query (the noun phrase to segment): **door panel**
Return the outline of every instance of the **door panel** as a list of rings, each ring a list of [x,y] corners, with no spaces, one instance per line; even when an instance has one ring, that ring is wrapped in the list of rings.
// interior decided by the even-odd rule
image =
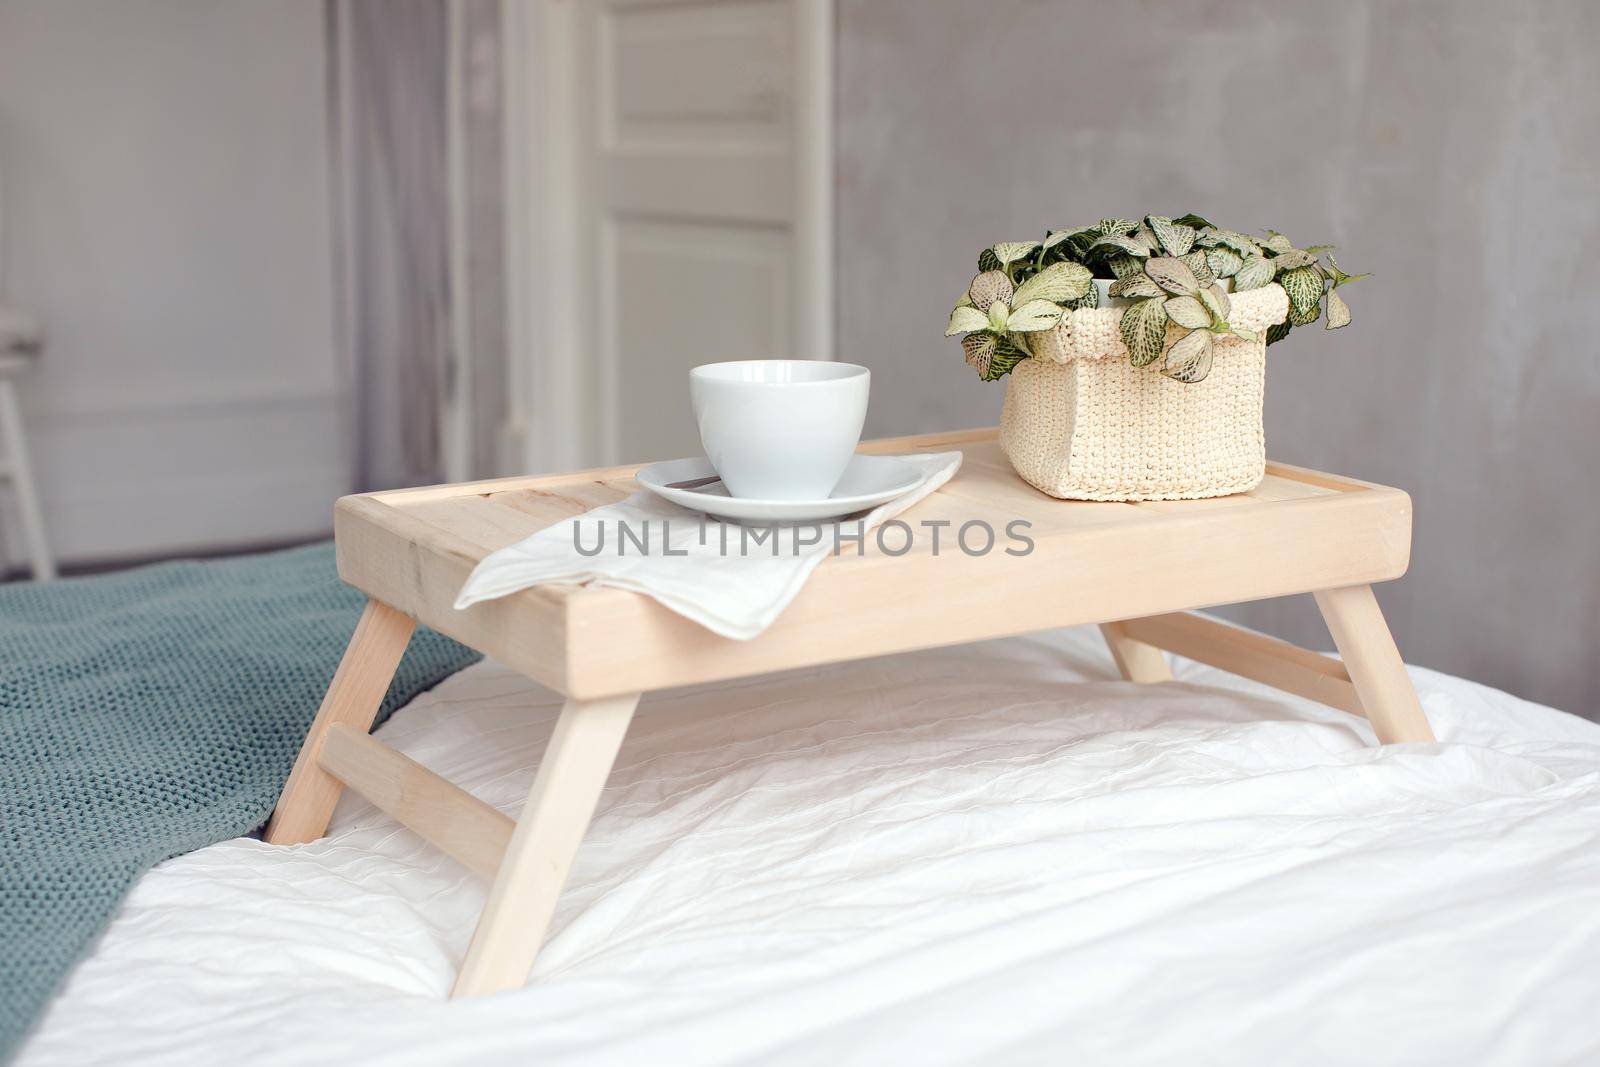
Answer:
[[[786,156],[739,158],[725,163],[700,157],[654,153],[617,156],[605,175],[604,197],[610,217],[685,217],[761,223],[789,223],[792,214],[793,186],[790,163]]]
[[[697,363],[750,358],[787,358],[791,333],[788,312],[792,242],[786,229],[713,223],[659,222],[621,218],[612,225],[602,260],[602,273],[616,279],[622,312],[617,318],[620,379],[613,393],[624,445],[623,459],[675,458],[699,453],[698,439],[690,412],[687,368]]]
[[[687,370],[698,363],[737,358],[787,358],[822,354],[800,351],[797,326],[797,200],[801,150],[796,141],[795,104],[801,90],[796,61],[797,6],[807,0],[700,0],[666,3],[623,0],[580,0],[579,55],[588,57],[578,156],[579,185],[586,193],[579,230],[589,279],[583,317],[588,320],[604,463],[696,455],[700,449],[688,399]]]
[[[710,2],[659,10],[650,8],[613,9],[603,12],[599,29],[602,62],[607,64],[603,114],[608,146],[624,149],[658,140],[674,146],[693,140],[706,145],[730,145],[746,149],[759,144],[779,152],[787,152],[789,77],[793,68],[788,4],[780,0],[755,0],[751,2]]]

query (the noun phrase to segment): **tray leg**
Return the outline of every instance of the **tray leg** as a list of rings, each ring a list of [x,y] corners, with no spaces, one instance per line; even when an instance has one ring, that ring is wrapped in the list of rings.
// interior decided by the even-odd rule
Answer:
[[[1122,677],[1128,681],[1139,683],[1155,683],[1173,680],[1171,670],[1162,651],[1154,646],[1132,638],[1120,622],[1101,624],[1100,628]]]
[[[370,728],[416,625],[413,619],[376,600],[369,600],[357,625],[276,806],[263,838],[269,843],[283,845],[306,842],[320,837],[325,831],[344,785],[319,765],[319,757],[330,728],[341,723],[365,734]]]
[[[638,694],[592,701],[567,700],[500,865],[451,997],[488,994],[524,984],[546,934],[558,898],[638,702]]]
[[[1415,741],[1434,741],[1434,737],[1371,587],[1364,585],[1320,591],[1314,595],[1356,692],[1380,744]]]

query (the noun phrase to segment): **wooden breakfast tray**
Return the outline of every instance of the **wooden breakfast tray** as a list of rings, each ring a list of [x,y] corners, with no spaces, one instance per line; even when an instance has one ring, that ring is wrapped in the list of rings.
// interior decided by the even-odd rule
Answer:
[[[634,492],[634,466],[347,496],[335,506],[339,576],[371,597],[265,833],[269,843],[289,844],[321,837],[345,784],[493,883],[453,994],[489,993],[525,982],[569,868],[641,694],[656,689],[1085,623],[1099,623],[1123,677],[1136,683],[1171,680],[1162,648],[1368,718],[1380,743],[1434,739],[1369,585],[1404,574],[1410,556],[1411,502],[1403,491],[1271,462],[1263,483],[1247,494],[1197,501],[1118,503],[1060,501],[1041,494],[1016,476],[989,429],[872,441],[861,451],[886,454],[962,450],[965,462],[953,479],[902,517],[909,523],[949,520],[939,555],[922,536],[905,555],[885,555],[868,536],[864,552],[828,558],[772,628],[750,642],[721,638],[639,594],[611,589],[539,587],[457,612],[451,602],[482,557],[551,524]],[[424,623],[564,693],[568,698],[521,816],[516,822],[367,735],[416,622]],[[1185,609],[1314,592],[1343,661],[1194,615]],[[967,555],[953,547],[954,530],[976,518],[1002,533],[1013,520],[1027,520],[1031,553]]]

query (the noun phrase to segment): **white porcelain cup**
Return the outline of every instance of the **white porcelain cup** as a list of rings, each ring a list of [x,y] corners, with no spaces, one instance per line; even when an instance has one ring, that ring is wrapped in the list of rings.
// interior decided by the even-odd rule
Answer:
[[[691,369],[691,399],[705,453],[733,497],[768,500],[818,500],[828,498],[843,474],[858,444],[868,403],[870,373],[866,367],[844,363],[802,360],[751,360],[708,364]]]

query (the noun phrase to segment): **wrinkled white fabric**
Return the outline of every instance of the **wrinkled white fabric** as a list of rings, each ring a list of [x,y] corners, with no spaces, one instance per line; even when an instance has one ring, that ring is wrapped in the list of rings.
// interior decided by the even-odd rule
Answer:
[[[815,567],[835,549],[837,522],[813,523],[800,538],[794,528],[761,529],[763,540],[752,543],[749,528],[708,518],[642,490],[617,503],[597,508],[545,529],[483,558],[463,585],[453,606],[460,609],[540,584],[588,584],[628,590],[646,595],[722,636],[744,640],[761,634],[796,596]],[[913,490],[843,524],[857,536],[906,511],[947,482],[961,465],[962,452],[896,456],[919,469],[925,477]],[[634,531],[637,541],[620,539],[622,525]],[[584,556],[575,546],[580,546],[597,554]],[[846,551],[857,550],[858,542],[846,544]]]
[[[1184,662],[1173,686],[1120,683],[1093,627],[647,695],[617,763],[530,984],[508,995],[446,1001],[487,887],[357,797],[345,796],[326,839],[291,849],[236,839],[163,864],[140,882],[93,957],[77,970],[19,1060],[21,1067],[384,1063],[405,1065],[954,1064],[1541,1064],[1595,1062],[1600,1046],[1600,726],[1447,675],[1411,670],[1441,744],[1376,748],[1363,721]],[[484,663],[417,699],[382,728],[380,737],[509,813],[520,807],[561,700],[501,667]]]

